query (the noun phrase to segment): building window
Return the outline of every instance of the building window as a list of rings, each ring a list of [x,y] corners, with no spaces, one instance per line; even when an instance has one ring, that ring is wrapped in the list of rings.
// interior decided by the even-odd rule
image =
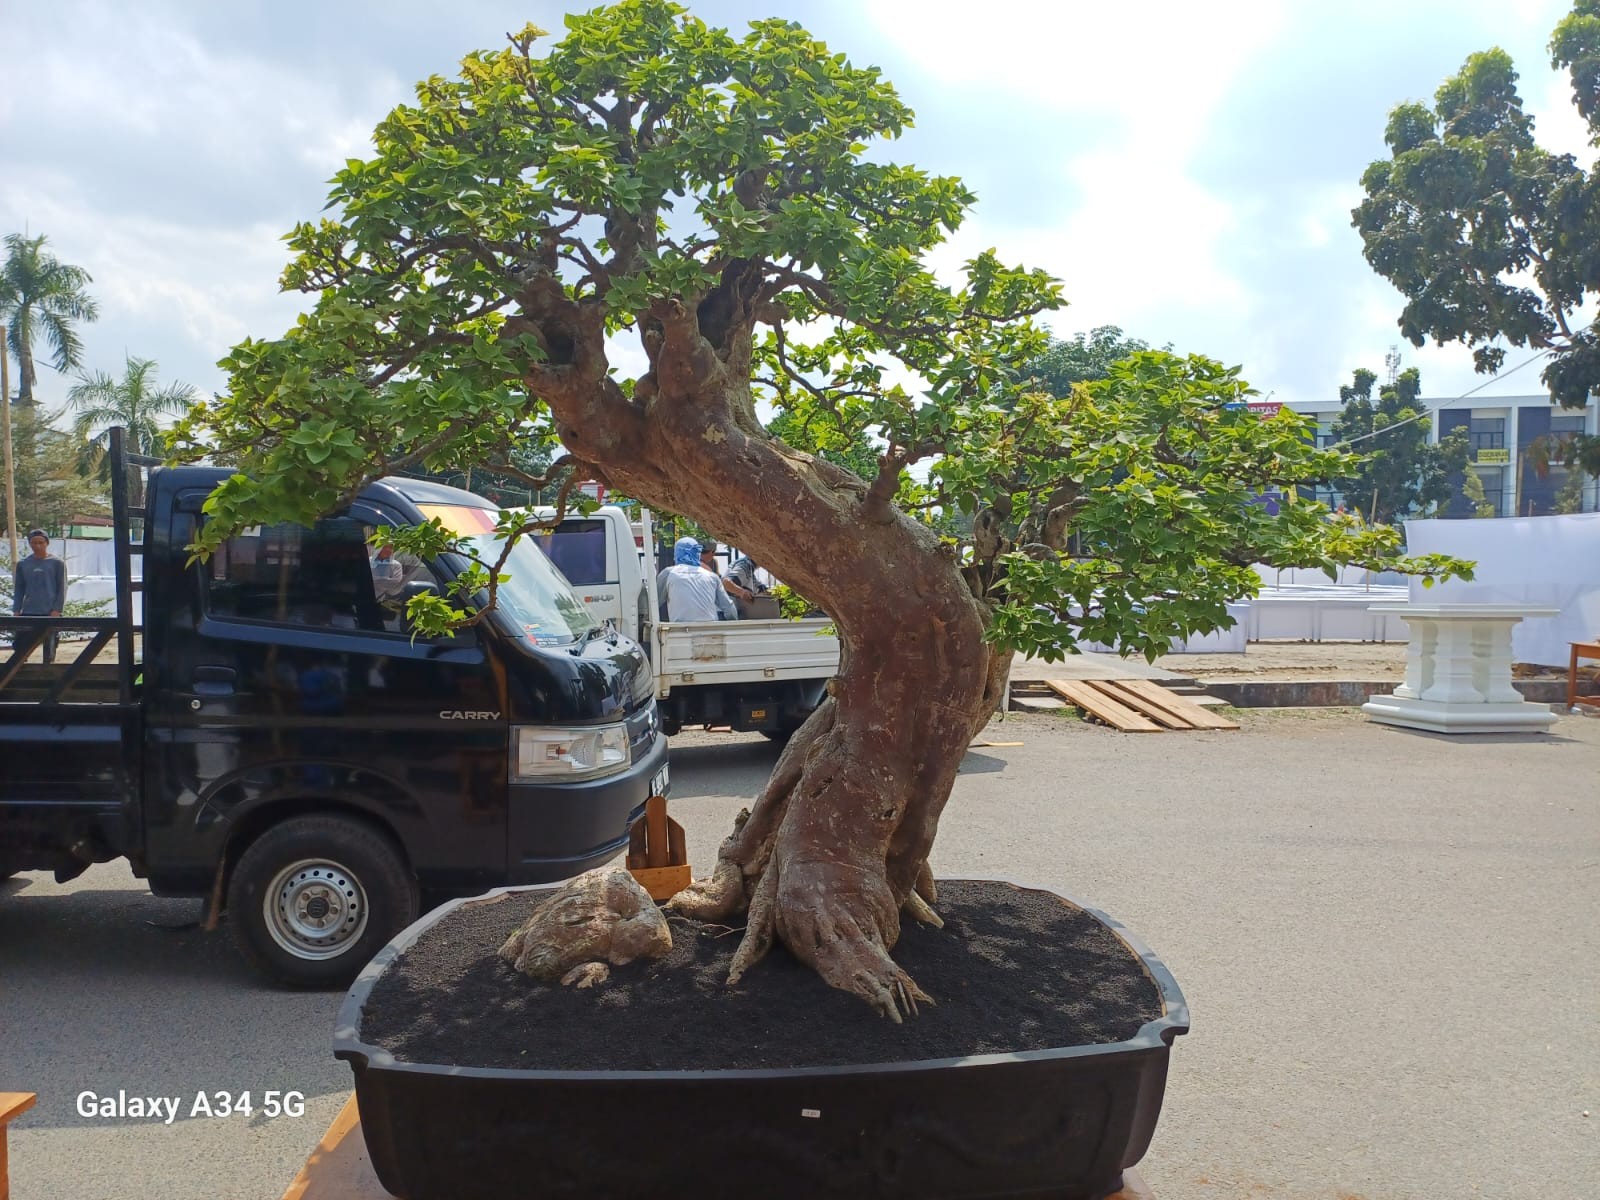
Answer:
[[[1471,445],[1474,452],[1489,449],[1505,449],[1505,418],[1471,418],[1469,433]]]
[[[1584,433],[1585,417],[1579,413],[1578,415],[1552,415],[1550,425],[1550,431],[1552,435],[1563,435],[1567,436]]]
[[[1575,439],[1583,435],[1585,431],[1585,417],[1581,414],[1562,416],[1552,415],[1550,425],[1550,456],[1553,462],[1564,459]]]

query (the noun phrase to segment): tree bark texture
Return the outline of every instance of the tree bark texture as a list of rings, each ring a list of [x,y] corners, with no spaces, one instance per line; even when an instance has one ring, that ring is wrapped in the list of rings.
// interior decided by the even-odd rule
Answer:
[[[929,530],[886,504],[874,503],[867,482],[769,437],[756,419],[749,386],[749,322],[713,340],[702,332],[702,315],[676,301],[658,307],[659,327],[644,335],[653,368],[626,398],[590,359],[603,354],[595,333],[578,329],[571,363],[535,369],[527,383],[552,406],[564,444],[615,487],[647,503],[691,517],[755,558],[834,619],[841,645],[840,669],[823,704],[788,743],[766,788],[721,848],[716,871],[673,901],[678,912],[717,921],[748,912],[747,932],[733,962],[730,983],[761,958],[777,938],[832,985],[859,996],[896,1022],[929,998],[891,960],[902,912],[937,923],[928,855],[961,758],[996,706],[1007,659],[984,642],[985,617],[950,552]]]

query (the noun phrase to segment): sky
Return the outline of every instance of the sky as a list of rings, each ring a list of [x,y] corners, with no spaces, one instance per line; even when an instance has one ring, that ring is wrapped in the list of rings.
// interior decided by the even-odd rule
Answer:
[[[935,259],[947,271],[983,248],[1062,279],[1068,306],[1047,319],[1060,337],[1108,323],[1150,343],[1219,358],[1277,401],[1330,399],[1358,366],[1382,372],[1403,299],[1365,264],[1350,218],[1365,165],[1387,154],[1381,137],[1388,111],[1403,100],[1427,100],[1469,54],[1498,45],[1512,54],[1542,143],[1593,160],[1564,75],[1551,69],[1545,43],[1570,0],[1216,0],[1215,4],[908,0],[720,0],[689,6],[706,21],[740,31],[749,19],[775,15],[798,21],[858,64],[878,65],[917,114],[915,126],[885,156],[966,180],[979,197],[973,214]],[[125,354],[156,359],[163,383],[179,379],[210,393],[227,384],[216,362],[240,339],[277,337],[311,298],[277,291],[288,229],[322,211],[329,179],[347,158],[369,153],[372,126],[429,74],[449,74],[467,51],[496,46],[527,21],[559,31],[564,7],[539,0],[338,0],[141,0],[138,4],[58,0],[10,7],[7,20],[7,86],[0,90],[0,232],[45,233],[56,256],[90,271],[101,319],[83,329],[86,368],[118,374]],[[1425,397],[1449,398],[1484,384],[1463,347],[1401,347],[1405,364],[1421,369]],[[1480,396],[1538,393],[1537,364],[1488,383]],[[47,405],[60,402],[72,380],[43,368],[38,391]],[[1513,349],[1508,369],[1530,358]]]

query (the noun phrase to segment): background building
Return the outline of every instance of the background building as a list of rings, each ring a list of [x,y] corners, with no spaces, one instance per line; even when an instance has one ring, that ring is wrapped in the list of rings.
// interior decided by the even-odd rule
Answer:
[[[1600,435],[1600,410],[1593,401],[1583,410],[1555,407],[1546,393],[1515,396],[1478,396],[1465,399],[1420,397],[1427,408],[1431,442],[1459,428],[1467,428],[1472,446],[1472,467],[1483,483],[1486,501],[1494,505],[1497,516],[1549,515],[1570,478],[1568,470],[1560,465],[1560,441],[1576,434]],[[1332,427],[1344,406],[1336,399],[1291,402],[1288,406],[1318,422],[1318,446],[1333,446]],[[1578,511],[1600,511],[1600,479],[1583,477]],[[1474,511],[1459,488],[1459,479],[1455,496],[1441,516],[1470,518]],[[1318,490],[1318,498],[1335,507],[1342,502],[1354,509],[1365,509],[1360,497],[1345,497],[1334,491]],[[1542,478],[1535,464],[1543,448],[1552,462]],[[1382,434],[1357,446],[1361,449],[1382,445]]]

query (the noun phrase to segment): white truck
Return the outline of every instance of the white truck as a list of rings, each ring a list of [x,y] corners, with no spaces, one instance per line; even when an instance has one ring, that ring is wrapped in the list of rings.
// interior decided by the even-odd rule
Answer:
[[[645,649],[653,666],[659,715],[669,737],[687,727],[728,726],[737,731],[758,731],[778,741],[791,735],[823,698],[826,681],[837,672],[840,650],[827,618],[792,620],[781,618],[707,622],[668,622],[661,619],[653,527],[648,510],[634,524],[622,508],[608,504],[587,515],[566,516],[554,529],[533,538],[567,578],[592,615],[636,639]],[[533,510],[547,517],[554,510]]]

